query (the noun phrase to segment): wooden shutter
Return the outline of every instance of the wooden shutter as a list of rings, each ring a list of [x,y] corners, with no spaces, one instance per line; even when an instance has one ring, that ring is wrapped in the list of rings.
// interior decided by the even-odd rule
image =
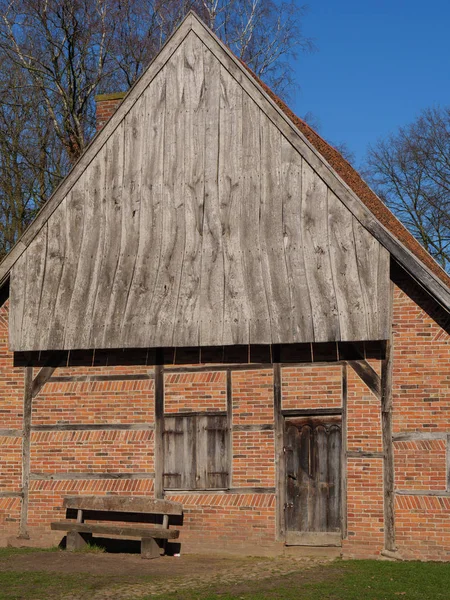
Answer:
[[[191,417],[178,417],[166,417],[164,420],[165,425],[163,434],[164,442],[164,489],[195,489],[196,485],[196,439],[195,420]]]
[[[220,415],[197,416],[197,488],[203,489],[218,488],[224,488],[228,486],[228,436],[227,417]]]
[[[229,476],[228,469],[228,456],[229,450],[227,417],[223,415],[194,415],[190,416],[181,416],[165,417],[164,442],[164,489],[211,489],[228,487]]]

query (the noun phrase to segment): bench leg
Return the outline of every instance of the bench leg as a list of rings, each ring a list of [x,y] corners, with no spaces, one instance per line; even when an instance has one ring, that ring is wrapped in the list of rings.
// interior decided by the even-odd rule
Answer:
[[[66,548],[69,551],[73,551],[80,550],[90,542],[92,538],[92,534],[80,533],[75,531],[71,531],[67,533],[67,537]]]
[[[157,543],[154,538],[141,538],[141,558],[145,559],[149,559],[158,558],[160,555],[160,549]]]

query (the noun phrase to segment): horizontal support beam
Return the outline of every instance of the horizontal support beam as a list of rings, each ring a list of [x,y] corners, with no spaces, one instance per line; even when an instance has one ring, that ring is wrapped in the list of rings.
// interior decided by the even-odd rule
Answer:
[[[227,411],[186,411],[184,412],[164,413],[164,418],[184,417],[203,416],[227,416]]]
[[[239,432],[243,432],[248,431],[252,432],[263,431],[270,431],[274,430],[274,424],[256,424],[252,425],[233,425],[232,427],[232,431]]]
[[[64,423],[66,424],[46,425],[36,425],[31,427],[32,432],[49,432],[72,431],[149,431],[154,429],[154,424],[78,424]]]
[[[275,494],[275,487],[235,487],[237,488],[217,489],[204,489],[190,490],[174,489],[164,491],[164,496],[177,495],[194,495],[217,494]]]
[[[23,493],[21,492],[3,491],[1,492],[0,493],[0,498],[21,498],[23,497]]]
[[[38,481],[63,480],[131,480],[154,479],[154,473],[123,473],[113,472],[109,473],[75,472],[69,473],[54,473],[50,474],[34,473],[30,473],[30,480]]]
[[[22,429],[0,429],[0,437],[21,437],[23,433]]]
[[[342,415],[342,408],[328,408],[294,409],[290,409],[282,410],[281,414],[286,417],[317,416],[337,416]]]
[[[407,432],[403,433],[393,434],[393,442],[406,441],[422,441],[443,440],[447,440],[448,432]]]
[[[430,490],[395,490],[395,495],[406,496],[412,496],[433,497],[450,497],[450,491]]]
[[[154,373],[148,373],[146,374],[134,374],[128,375],[124,374],[122,375],[118,374],[112,375],[86,375],[64,376],[54,376],[49,379],[50,382],[96,382],[119,381],[133,381],[150,380],[154,379]]]
[[[382,452],[377,452],[355,451],[347,451],[346,456],[349,458],[384,458],[384,453]]]

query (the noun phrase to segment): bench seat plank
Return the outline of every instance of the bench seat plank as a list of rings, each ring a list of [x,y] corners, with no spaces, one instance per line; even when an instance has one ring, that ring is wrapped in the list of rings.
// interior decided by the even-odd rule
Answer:
[[[51,530],[66,531],[68,532],[73,531],[81,533],[97,533],[144,538],[165,539],[177,539],[180,531],[167,529],[150,527],[120,526],[98,524],[80,523],[68,520],[51,522]]]
[[[154,514],[182,515],[183,511],[182,504],[176,502],[146,497],[103,496],[65,496],[63,503],[63,507],[67,509],[83,510],[88,511],[103,511]]]

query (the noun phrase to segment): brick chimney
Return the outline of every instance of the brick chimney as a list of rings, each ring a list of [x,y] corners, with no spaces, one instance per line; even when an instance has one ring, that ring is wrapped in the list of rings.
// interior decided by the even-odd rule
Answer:
[[[117,93],[103,94],[95,96],[96,108],[96,130],[99,131],[114,113],[126,94],[125,92],[119,92]]]

